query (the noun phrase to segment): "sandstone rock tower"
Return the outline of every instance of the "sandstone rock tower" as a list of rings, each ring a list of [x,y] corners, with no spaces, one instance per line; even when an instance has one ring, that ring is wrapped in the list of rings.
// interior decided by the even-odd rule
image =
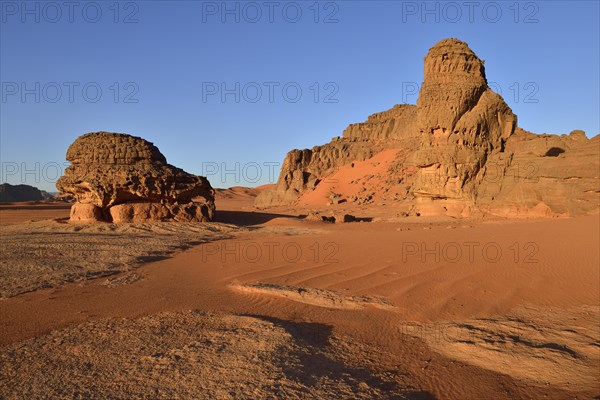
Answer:
[[[189,174],[184,171],[169,164],[155,145],[141,138],[123,134],[103,132],[85,134],[72,143],[67,152],[66,159],[72,163],[55,185],[61,192],[73,195],[77,201],[73,206],[71,212],[71,221],[139,222],[152,220],[198,221],[202,222],[212,220],[215,208],[214,203],[214,191],[206,178]]]
[[[421,146],[411,159],[419,169],[412,191],[417,198],[453,199],[474,201],[476,197],[476,189],[481,177],[481,172],[491,154],[502,151],[508,138],[513,134],[517,124],[517,118],[501,97],[488,87],[485,72],[484,64],[464,42],[456,39],[444,39],[431,48],[425,58],[424,69],[424,80],[417,103],[417,123],[421,136]]]

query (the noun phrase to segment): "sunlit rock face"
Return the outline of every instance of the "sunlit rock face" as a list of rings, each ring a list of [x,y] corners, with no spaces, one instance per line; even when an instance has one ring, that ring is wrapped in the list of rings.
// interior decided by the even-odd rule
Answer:
[[[68,149],[66,158],[71,164],[57,183],[57,187],[61,192],[73,195],[77,201],[71,211],[71,220],[80,222],[91,221],[134,222],[149,220],[212,221],[215,208],[214,203],[214,191],[206,178],[190,174],[167,163],[166,159],[155,145],[141,138],[125,134],[102,132],[86,134],[78,138]]]
[[[365,122],[349,125],[342,135],[324,145],[302,150],[292,150],[287,154],[277,183],[273,189],[264,191],[256,198],[255,206],[263,207],[302,203],[303,197],[324,187],[337,192],[342,201],[355,202],[362,207],[366,197],[372,203],[393,203],[416,215],[445,215],[460,217],[493,215],[511,217],[551,217],[597,213],[600,205],[599,150],[600,135],[589,140],[583,131],[576,130],[568,135],[533,134],[517,127],[517,117],[500,96],[488,87],[483,61],[463,42],[457,39],[445,39],[432,46],[424,60],[424,79],[416,105],[397,105],[386,111],[371,115]],[[387,149],[398,149],[395,161],[373,181],[366,171],[363,180],[358,173],[348,181],[337,181],[337,171],[346,166],[372,158]]]
[[[444,39],[430,49],[425,59],[424,78],[417,104],[417,123],[421,138],[421,146],[411,159],[420,169],[412,191],[417,197],[421,196],[446,199],[475,199],[477,186],[480,182],[482,169],[491,153],[502,151],[506,141],[513,133],[517,122],[517,118],[501,97],[489,88],[486,80],[484,64],[465,43],[456,39]]]

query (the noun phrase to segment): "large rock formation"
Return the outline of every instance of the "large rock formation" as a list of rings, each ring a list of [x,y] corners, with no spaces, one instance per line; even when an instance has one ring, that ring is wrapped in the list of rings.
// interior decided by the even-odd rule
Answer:
[[[305,191],[314,189],[323,179],[336,171],[339,167],[355,161],[362,161],[370,158],[379,152],[388,148],[399,147],[415,149],[418,143],[418,132],[415,124],[417,111],[415,105],[396,105],[392,109],[379,113],[370,116],[366,122],[349,125],[343,133],[343,137],[334,138],[330,143],[308,149],[290,151],[285,158],[277,184],[273,189],[263,191],[257,198],[255,203],[257,207],[266,207],[292,203]]]
[[[507,142],[503,152],[494,153],[487,161],[477,190],[476,205],[479,211],[504,216],[570,216],[594,213],[598,213],[600,204],[600,136],[596,135],[593,139],[588,139],[583,131],[576,130],[567,135],[534,134],[518,128]]]
[[[488,87],[483,63],[465,43],[455,39],[445,39],[436,44],[425,57],[424,81],[421,88],[417,104],[417,122],[421,136],[421,148],[409,158],[419,169],[412,192],[418,197],[458,200],[475,200],[478,181],[477,176],[491,154],[503,150],[504,144],[514,131],[517,118],[501,97]],[[428,179],[432,176],[446,179]]]
[[[21,184],[17,185],[13,185],[6,183],[2,183],[4,184],[0,184],[0,202],[11,202],[34,201],[42,200],[47,198],[47,195],[42,191],[32,186]]]
[[[344,132],[343,138],[335,138],[331,143],[308,150],[293,150],[286,156],[278,182],[274,189],[263,192],[256,200],[257,207],[291,204],[313,204],[320,200],[324,206],[330,193],[349,202],[357,201],[361,204],[378,201],[401,203],[415,215],[442,214],[457,216],[487,215],[520,216],[543,216],[574,215],[598,212],[600,187],[599,173],[599,138],[589,140],[582,131],[575,131],[569,135],[536,135],[517,128],[517,118],[502,98],[488,87],[484,64],[464,42],[456,39],[444,39],[431,48],[425,58],[424,79],[416,106],[399,104],[387,111],[373,115],[364,123],[350,125]],[[396,159],[383,169],[380,161],[389,159],[389,149],[397,149]],[[362,178],[358,172],[348,172],[355,165],[379,173],[367,172]]]
[[[76,201],[71,210],[71,221],[92,221],[137,222],[149,220],[201,221],[211,221],[214,213],[214,191],[206,178],[190,174],[167,163],[166,159],[153,144],[141,138],[123,134],[103,132],[85,134],[77,139],[68,149],[66,159],[72,163],[55,185],[61,192],[74,196]]]

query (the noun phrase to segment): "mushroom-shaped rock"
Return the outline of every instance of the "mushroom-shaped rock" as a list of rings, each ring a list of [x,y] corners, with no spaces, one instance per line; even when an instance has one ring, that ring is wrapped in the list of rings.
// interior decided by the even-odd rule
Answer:
[[[166,159],[155,145],[141,138],[125,134],[103,132],[87,133],[74,141],[68,149],[66,158],[71,164],[55,185],[62,192],[74,196],[77,201],[72,208],[71,221],[84,221],[133,222],[158,220],[195,221],[203,222],[212,220],[215,208],[214,203],[214,191],[206,178],[190,174],[167,163]]]

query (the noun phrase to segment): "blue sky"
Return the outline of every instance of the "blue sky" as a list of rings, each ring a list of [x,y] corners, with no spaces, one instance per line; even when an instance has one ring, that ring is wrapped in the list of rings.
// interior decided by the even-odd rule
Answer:
[[[0,155],[3,181],[29,184],[51,191],[63,165],[66,148],[82,133],[104,130],[139,135],[157,144],[169,162],[192,173],[207,175],[214,187],[253,186],[274,181],[287,150],[327,143],[349,124],[365,120],[371,114],[404,102],[416,103],[415,89],[423,80],[423,59],[430,47],[445,37],[464,39],[485,63],[489,83],[500,92],[519,118],[519,126],[537,133],[568,133],[574,129],[584,129],[589,137],[600,133],[599,102],[600,9],[598,1],[449,2],[373,1],[220,2],[182,1],[80,1],[70,7],[63,2],[1,1],[0,50]]]

